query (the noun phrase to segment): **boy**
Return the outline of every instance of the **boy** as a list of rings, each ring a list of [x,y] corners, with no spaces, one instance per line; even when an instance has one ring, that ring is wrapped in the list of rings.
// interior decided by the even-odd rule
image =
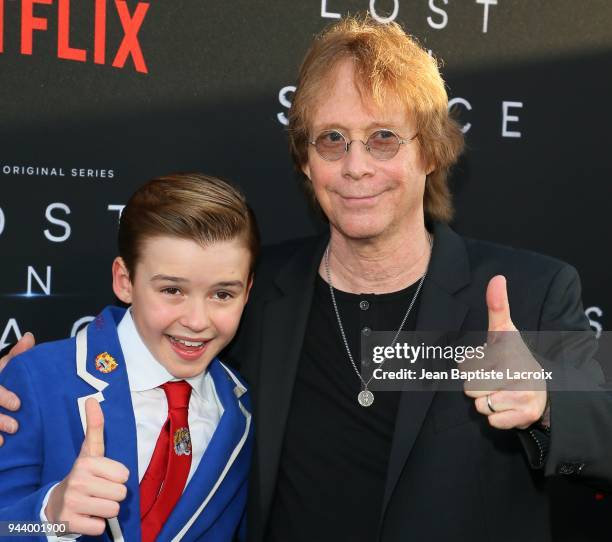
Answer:
[[[107,308],[73,339],[44,344],[15,358],[0,375],[0,380],[24,398],[17,416],[23,430],[8,438],[0,451],[0,521],[67,523],[67,529],[44,533],[38,530],[39,539],[62,540],[84,535],[84,539],[124,541],[183,540],[222,541],[234,539],[243,518],[252,440],[250,405],[246,389],[237,376],[215,357],[234,336],[250,290],[259,240],[255,220],[241,193],[225,182],[198,174],[167,176],[148,182],[134,194],[123,211],[118,233],[119,255],[112,265],[113,289],[119,300],[131,305],[129,309]]]

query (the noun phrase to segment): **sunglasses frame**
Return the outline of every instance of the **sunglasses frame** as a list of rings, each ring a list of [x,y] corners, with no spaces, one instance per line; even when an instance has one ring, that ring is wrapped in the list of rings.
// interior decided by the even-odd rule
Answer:
[[[418,136],[418,132],[409,139],[403,138],[394,131],[386,128],[381,128],[372,132],[365,141],[358,139],[349,140],[340,130],[336,129],[325,130],[319,134],[318,134],[316,138],[308,141],[308,143],[314,146],[317,153],[323,160],[330,161],[337,161],[344,157],[348,153],[350,146],[353,142],[358,141],[362,143],[367,151],[375,160],[386,161],[393,159],[399,151],[401,145],[406,144],[414,140]],[[374,134],[380,133],[378,132],[388,132],[394,135],[398,142],[397,150],[393,155],[387,158],[380,158],[372,154],[371,146],[368,143]],[[340,135],[344,141],[344,153],[335,158],[328,158],[322,155],[316,145],[318,139],[325,134],[330,134],[332,133],[336,133]]]

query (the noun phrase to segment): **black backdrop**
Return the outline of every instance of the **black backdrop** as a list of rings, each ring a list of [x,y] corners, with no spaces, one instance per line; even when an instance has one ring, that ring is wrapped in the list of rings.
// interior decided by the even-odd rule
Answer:
[[[155,2],[112,0],[0,0],[0,244],[2,257],[0,348],[32,329],[41,341],[67,336],[113,299],[109,278],[119,209],[136,187],[149,178],[168,172],[198,170],[233,180],[242,186],[258,216],[265,243],[306,235],[321,228],[305,200],[288,156],[284,121],[300,61],[314,34],[339,16],[368,9],[376,17],[396,20],[445,62],[442,71],[466,132],[468,150],[451,179],[457,207],[454,228],[463,234],[547,253],[576,265],[583,280],[585,308],[596,332],[609,328],[612,312],[607,253],[612,245],[610,221],[612,54],[612,3],[607,0],[262,0]],[[578,516],[599,521],[610,499],[594,500],[591,491],[578,490],[559,498],[560,507],[581,506]],[[564,529],[565,536],[578,540],[571,529]],[[596,529],[582,526],[583,535]]]

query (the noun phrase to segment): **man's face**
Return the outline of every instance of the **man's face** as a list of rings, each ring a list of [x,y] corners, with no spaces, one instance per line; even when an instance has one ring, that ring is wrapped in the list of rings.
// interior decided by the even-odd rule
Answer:
[[[137,329],[143,341],[151,353],[175,378],[188,378],[202,373],[211,361],[234,337],[248,296],[250,253],[240,240],[218,242],[204,247],[193,241],[171,237],[155,237],[145,241],[132,281],[121,259],[117,258],[113,265],[113,289],[120,300],[131,304],[132,315]]]
[[[423,197],[427,172],[420,159],[418,138],[400,146],[397,154],[389,160],[383,161],[373,158],[366,150],[364,145],[356,141],[349,147],[349,152],[337,161],[327,161],[320,157],[313,145],[309,145],[308,160],[303,169],[304,173],[310,178],[318,202],[329,220],[331,227],[347,237],[355,239],[371,239],[384,238],[389,235],[423,223]],[[363,101],[354,82],[352,63],[348,60],[340,63],[335,71],[336,75],[330,86],[325,85],[311,119],[309,139],[314,139],[324,130],[337,129],[349,140],[361,140],[365,142],[374,131],[383,128],[388,128],[407,141],[415,135],[415,128],[402,105],[393,100],[388,100],[384,108],[379,108],[371,101]]]

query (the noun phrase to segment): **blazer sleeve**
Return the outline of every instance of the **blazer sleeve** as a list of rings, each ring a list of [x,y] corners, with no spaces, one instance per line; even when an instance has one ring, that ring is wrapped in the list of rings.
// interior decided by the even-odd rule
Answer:
[[[14,435],[4,435],[5,443],[0,449],[0,521],[40,522],[40,510],[46,493],[57,481],[51,482],[41,486],[41,474],[44,455],[43,444],[43,432],[40,411],[40,404],[25,363],[21,359],[17,358],[10,362],[0,375],[0,383],[15,392],[21,399],[21,409],[16,413],[11,413],[19,422],[19,430]],[[45,535],[33,537],[31,533],[22,540],[48,540]],[[14,536],[10,540],[21,540],[21,536]],[[0,412],[7,413],[4,409],[0,408]]]
[[[612,393],[601,366],[596,360],[597,340],[592,332],[581,301],[581,288],[579,276],[573,267],[564,265],[552,280],[542,310],[539,331],[572,331],[569,341],[564,341],[562,374],[564,379],[561,391],[550,391],[550,439],[544,467],[546,475],[556,475],[580,479],[602,488],[612,488]]]

